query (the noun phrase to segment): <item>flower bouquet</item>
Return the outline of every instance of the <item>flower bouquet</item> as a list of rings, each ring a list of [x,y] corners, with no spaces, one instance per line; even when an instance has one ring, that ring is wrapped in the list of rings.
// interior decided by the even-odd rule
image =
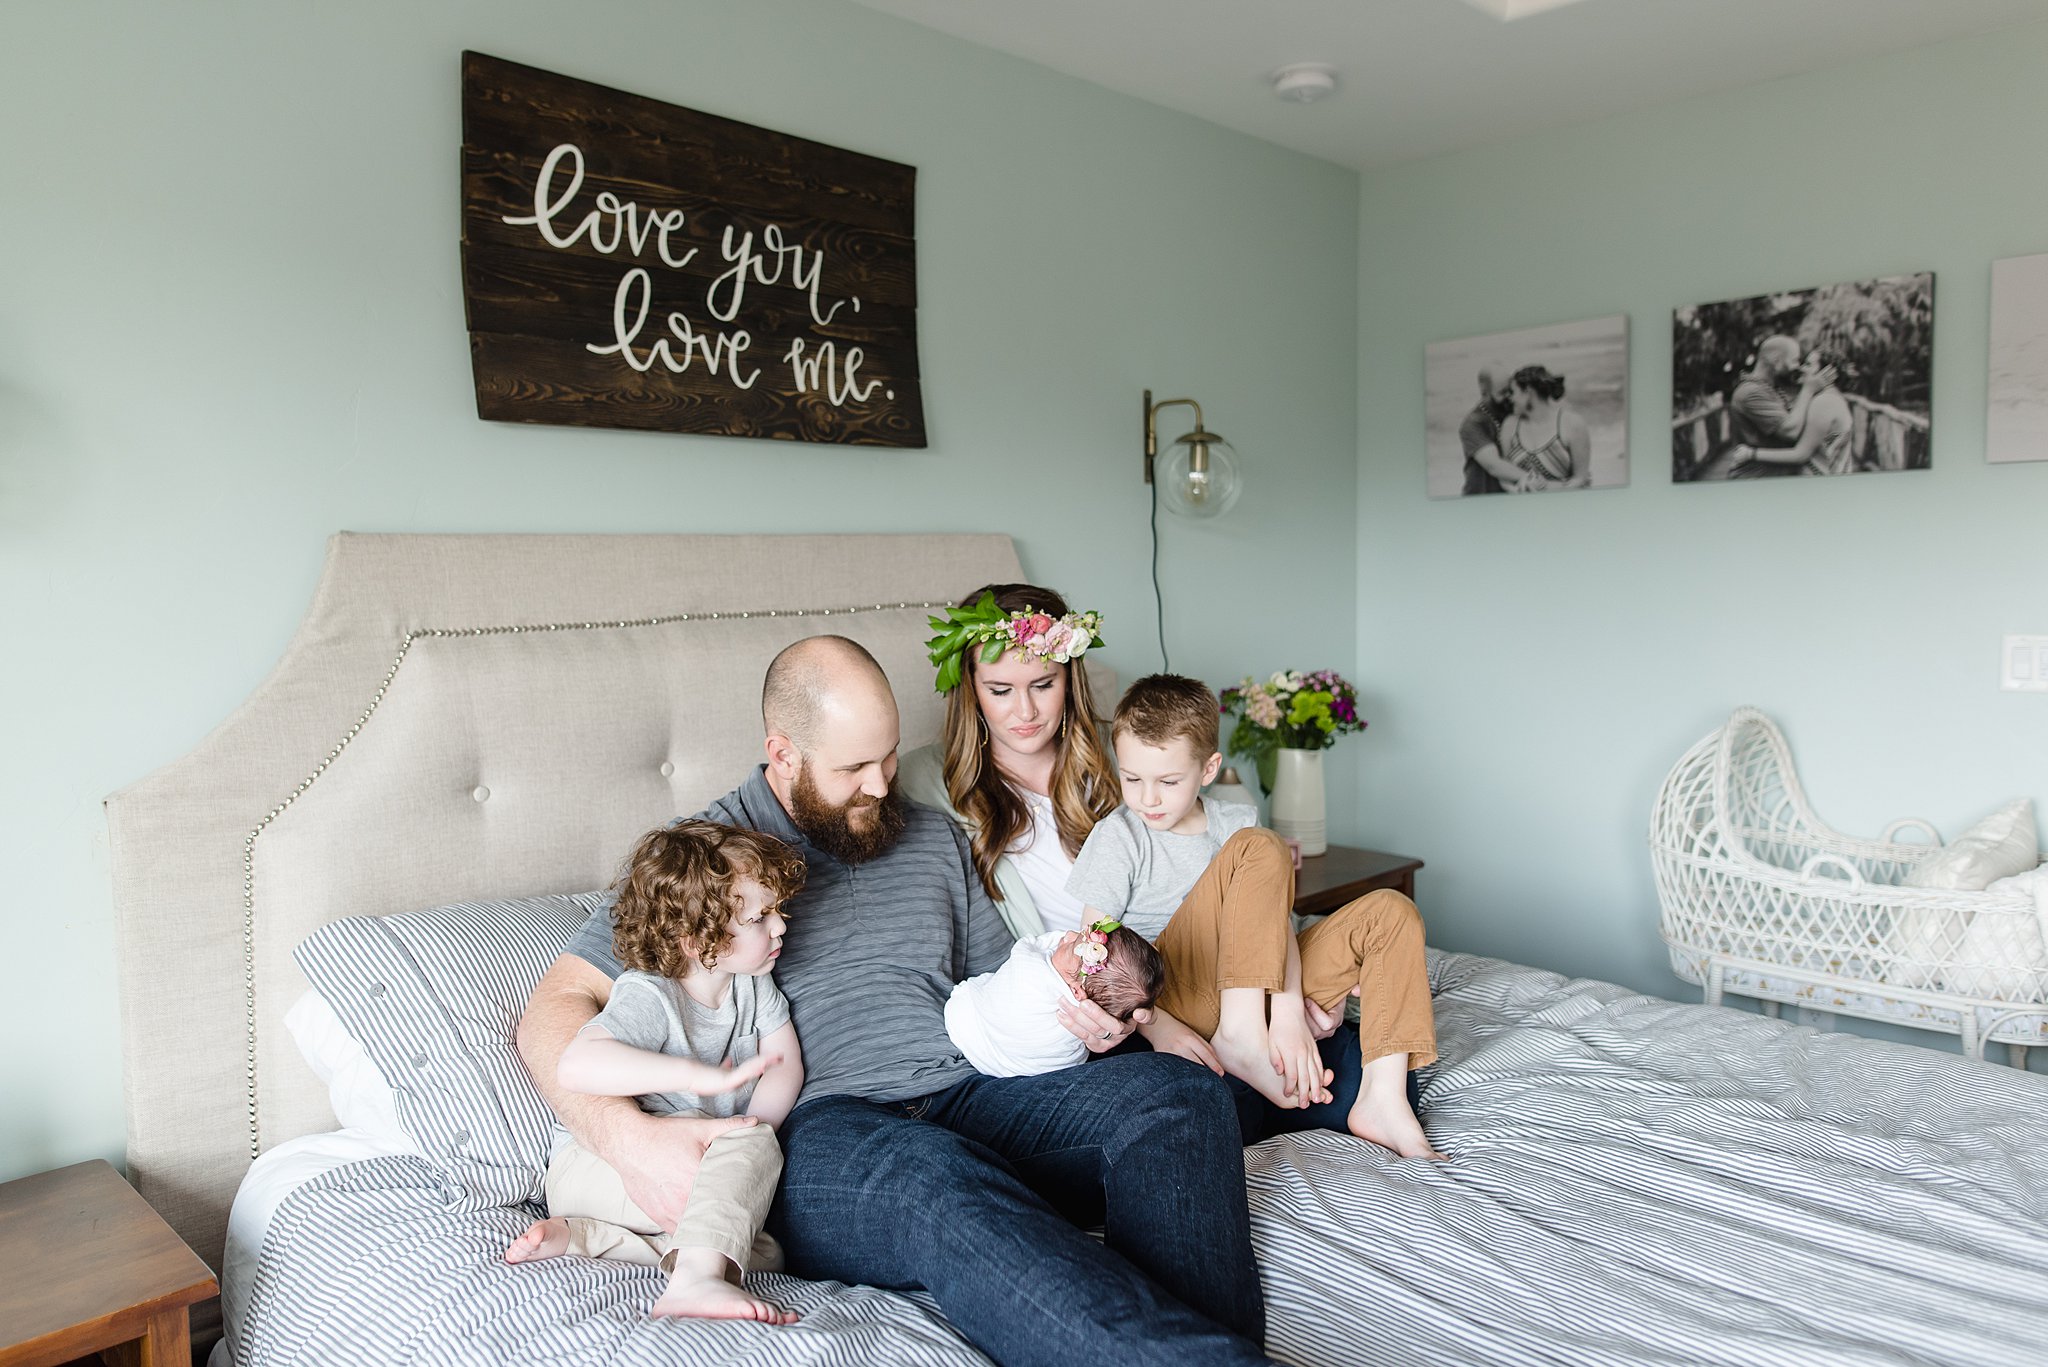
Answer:
[[[1364,730],[1368,724],[1358,716],[1356,689],[1332,669],[1307,673],[1280,671],[1261,684],[1250,677],[1221,693],[1221,713],[1235,718],[1227,743],[1228,752],[1253,760],[1263,792],[1272,793],[1281,749],[1321,750],[1332,746],[1339,735]]]

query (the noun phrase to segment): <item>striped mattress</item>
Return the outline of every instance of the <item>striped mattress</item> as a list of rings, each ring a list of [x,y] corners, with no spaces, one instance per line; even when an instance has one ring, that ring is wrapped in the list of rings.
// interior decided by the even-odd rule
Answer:
[[[2013,1364],[2048,1363],[2048,1079],[1913,1048],[1815,1031],[1731,1010],[1686,1006],[1482,958],[1431,954],[1442,1061],[1424,1076],[1425,1124],[1449,1163],[1402,1162],[1344,1135],[1280,1137],[1245,1151],[1252,1222],[1269,1308],[1269,1353],[1294,1364]],[[646,1319],[661,1278],[649,1268],[565,1258],[507,1268],[498,1255],[537,1213],[532,1205],[448,1213],[437,1195],[440,1179],[419,1157],[387,1156],[343,1165],[296,1188],[271,1218],[244,1286],[232,1289],[228,1349],[239,1367],[311,1367],[339,1363],[979,1364],[987,1361],[951,1329],[926,1297],[767,1275],[753,1283],[806,1318],[789,1328]]]

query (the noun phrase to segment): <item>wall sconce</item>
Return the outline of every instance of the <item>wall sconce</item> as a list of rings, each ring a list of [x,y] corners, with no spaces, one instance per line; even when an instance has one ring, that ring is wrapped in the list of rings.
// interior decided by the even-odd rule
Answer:
[[[1191,519],[1221,516],[1233,506],[1242,490],[1235,450],[1221,435],[1205,430],[1200,405],[1191,398],[1176,398],[1153,403],[1151,390],[1144,391],[1144,476],[1171,511]],[[1163,459],[1158,456],[1157,416],[1161,409],[1182,404],[1194,408],[1195,429],[1176,439]]]

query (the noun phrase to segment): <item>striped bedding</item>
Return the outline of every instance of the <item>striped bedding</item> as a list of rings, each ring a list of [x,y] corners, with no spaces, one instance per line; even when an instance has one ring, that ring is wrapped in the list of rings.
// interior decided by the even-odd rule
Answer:
[[[1425,1078],[1426,1124],[1450,1163],[1404,1163],[1341,1135],[1281,1137],[1246,1151],[1252,1218],[1269,1307],[1269,1352],[1296,1364],[2039,1364],[2048,1359],[2048,1080],[1901,1046],[1815,1032],[1738,1012],[1686,1006],[1471,956],[1432,954],[1443,1059]],[[806,1317],[793,1328],[646,1320],[660,1278],[648,1268],[565,1259],[511,1269],[497,1255],[535,1213],[531,1206],[447,1212],[433,1170],[417,1157],[382,1157],[331,1170],[296,1190],[272,1217],[228,1342],[240,1367],[308,1367],[337,1363],[981,1364],[925,1298],[767,1275],[757,1285]]]

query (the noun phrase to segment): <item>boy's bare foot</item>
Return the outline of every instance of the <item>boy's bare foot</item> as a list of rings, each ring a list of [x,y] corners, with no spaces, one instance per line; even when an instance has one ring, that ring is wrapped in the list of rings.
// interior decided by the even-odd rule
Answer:
[[[755,1297],[721,1277],[679,1276],[673,1277],[651,1309],[651,1315],[749,1320],[774,1325],[794,1324],[800,1317]]]
[[[1430,1144],[1419,1121],[1408,1104],[1404,1086],[1374,1088],[1369,1085],[1362,1090],[1348,1115],[1347,1128],[1356,1136],[1394,1151],[1400,1157],[1447,1161],[1445,1156]]]
[[[1226,1072],[1250,1085],[1276,1107],[1287,1109],[1299,1108],[1305,1103],[1286,1091],[1286,1080],[1273,1066],[1270,1036],[1262,1027],[1253,1038],[1247,1038],[1220,1029],[1210,1042]]]
[[[569,1242],[569,1227],[566,1218],[552,1218],[535,1222],[507,1248],[503,1256],[506,1263],[513,1264],[559,1256],[566,1252]]]

